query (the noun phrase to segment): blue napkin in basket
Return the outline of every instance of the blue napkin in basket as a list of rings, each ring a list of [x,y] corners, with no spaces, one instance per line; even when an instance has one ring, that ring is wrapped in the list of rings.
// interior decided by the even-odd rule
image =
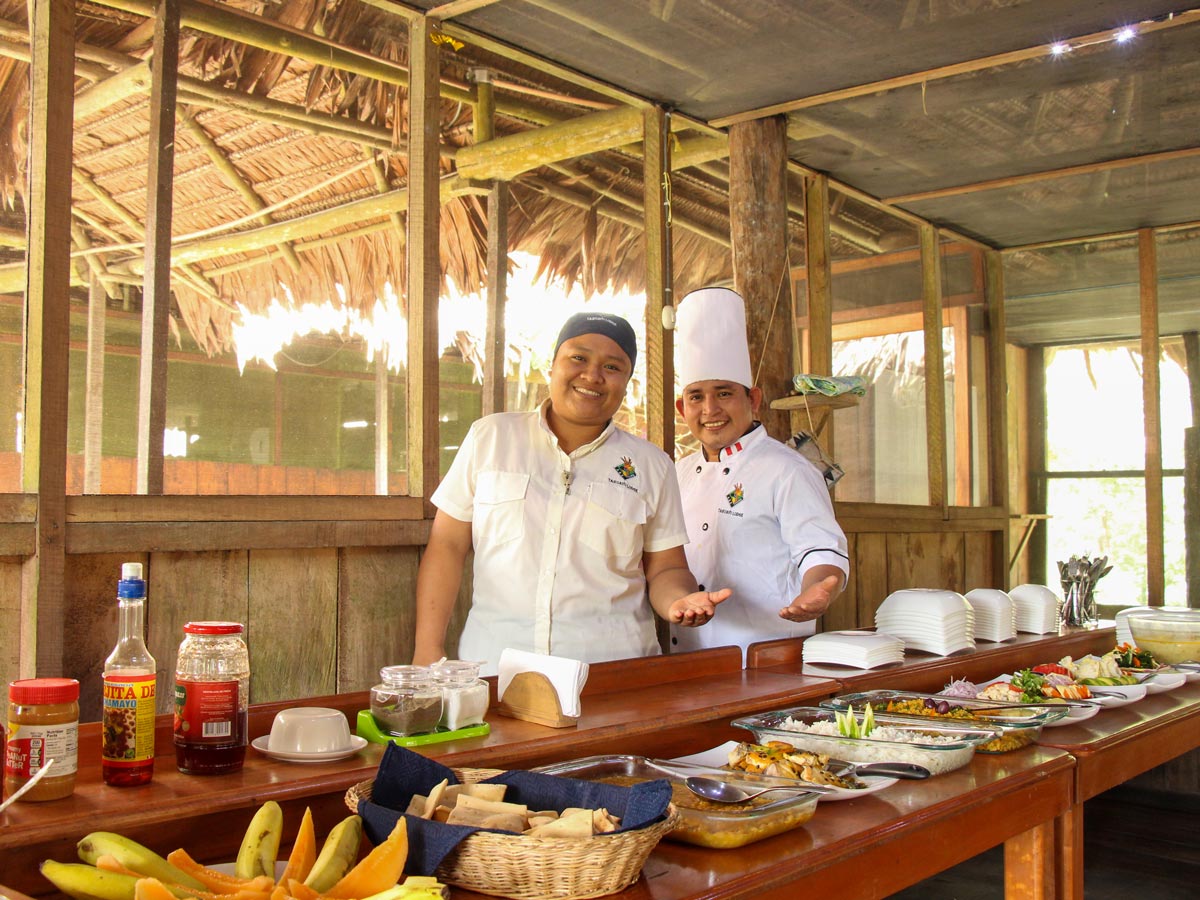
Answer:
[[[665,779],[624,787],[518,770],[503,773],[486,781],[508,785],[505,801],[525,804],[532,809],[563,809],[568,807],[605,808],[621,819],[620,832],[642,828],[665,817],[671,797],[671,786]],[[385,749],[372,789],[372,799],[360,801],[358,810],[367,836],[376,846],[387,838],[414,794],[426,794],[444,778],[453,784],[460,783],[450,768],[393,743]],[[463,840],[479,828],[441,823],[405,814],[409,848],[408,861],[405,868],[408,874],[433,875],[444,858]]]

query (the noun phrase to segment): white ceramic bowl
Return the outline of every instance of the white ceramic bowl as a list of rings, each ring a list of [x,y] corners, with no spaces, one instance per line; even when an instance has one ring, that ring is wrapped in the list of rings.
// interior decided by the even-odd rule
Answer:
[[[982,588],[975,588],[965,593],[965,598],[973,607],[977,606],[983,609],[1012,612],[1014,602],[1007,592],[998,589]]]
[[[1022,584],[1011,589],[1008,593],[1016,606],[1057,606],[1062,600],[1057,593],[1047,586],[1038,584]]]
[[[267,744],[268,749],[273,752],[304,754],[315,754],[335,752],[348,748],[352,743],[348,721],[345,715],[336,709],[316,707],[296,707],[282,710],[275,715]]]

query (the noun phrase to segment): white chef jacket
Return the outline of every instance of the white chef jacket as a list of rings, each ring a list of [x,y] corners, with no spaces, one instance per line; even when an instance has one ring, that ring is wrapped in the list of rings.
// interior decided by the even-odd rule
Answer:
[[[687,538],[677,483],[670,458],[659,448],[610,424],[597,439],[567,455],[544,419],[548,402],[532,413],[497,413],[474,422],[448,473],[430,499],[439,509],[458,520],[471,522],[474,556],[472,605],[457,650],[460,659],[486,661],[482,674],[495,674],[500,653],[506,647],[593,662],[659,654],[654,613],[647,598],[641,554],[681,546]]]
[[[690,540],[685,549],[689,567],[703,590],[732,589],[732,595],[718,607],[714,618],[704,628],[671,627],[671,650],[680,651],[737,644],[743,648],[756,641],[813,634],[815,622],[796,623],[780,618],[778,612],[800,593],[803,575],[815,565],[833,565],[848,573],[847,540],[835,517],[824,478],[807,458],[771,437],[760,424],[721,453],[719,461],[708,462],[700,451],[675,462]]]

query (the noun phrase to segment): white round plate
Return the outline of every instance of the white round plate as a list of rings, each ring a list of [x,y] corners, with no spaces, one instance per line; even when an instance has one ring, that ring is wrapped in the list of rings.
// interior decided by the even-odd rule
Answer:
[[[308,763],[316,763],[332,761],[343,759],[353,755],[367,746],[368,742],[365,738],[355,735],[351,737],[351,746],[339,750],[320,753],[301,753],[282,751],[274,751],[268,748],[269,735],[264,735],[251,741],[251,746],[271,758],[289,762]]]
[[[1148,694],[1156,694],[1166,692],[1182,686],[1187,680],[1187,676],[1183,671],[1160,670],[1154,673],[1152,677],[1143,677],[1139,682],[1146,686]]]
[[[1144,698],[1147,693],[1146,685],[1139,684],[1135,685],[1104,685],[1088,686],[1090,690],[1105,692],[1107,696],[1094,694],[1090,698],[1104,708],[1114,708],[1127,705]]]
[[[821,793],[818,798],[822,802],[848,800],[868,795],[884,789],[895,783],[899,779],[882,776],[861,776],[857,779],[866,786],[859,789],[850,789],[831,787],[829,793]],[[690,763],[716,768],[726,767],[730,750],[737,746],[737,742],[730,741],[721,745],[699,753],[675,758],[671,761]]]

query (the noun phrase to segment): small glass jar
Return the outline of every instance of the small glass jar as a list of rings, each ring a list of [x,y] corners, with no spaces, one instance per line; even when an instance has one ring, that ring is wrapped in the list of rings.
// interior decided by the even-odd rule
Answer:
[[[380,728],[394,736],[406,736],[436,731],[442,712],[442,690],[435,682],[432,671],[426,666],[397,665],[381,668],[380,673],[381,683],[371,689],[371,713]]]
[[[3,788],[4,797],[8,797],[24,786],[53,759],[53,764],[32,788],[21,797],[21,801],[46,801],[64,798],[72,794],[76,782],[79,708],[79,681],[68,678],[40,678],[11,681],[9,685]]]
[[[478,677],[480,663],[452,660],[437,663],[432,666],[433,675],[442,692],[442,712],[440,725],[449,730],[456,730],[484,722],[490,699],[487,683]]]
[[[243,624],[234,622],[188,622],[184,628],[185,637],[179,648],[175,679],[174,739],[178,769],[187,774],[217,775],[239,771],[243,765],[247,746],[250,667],[248,649],[243,639]]]

